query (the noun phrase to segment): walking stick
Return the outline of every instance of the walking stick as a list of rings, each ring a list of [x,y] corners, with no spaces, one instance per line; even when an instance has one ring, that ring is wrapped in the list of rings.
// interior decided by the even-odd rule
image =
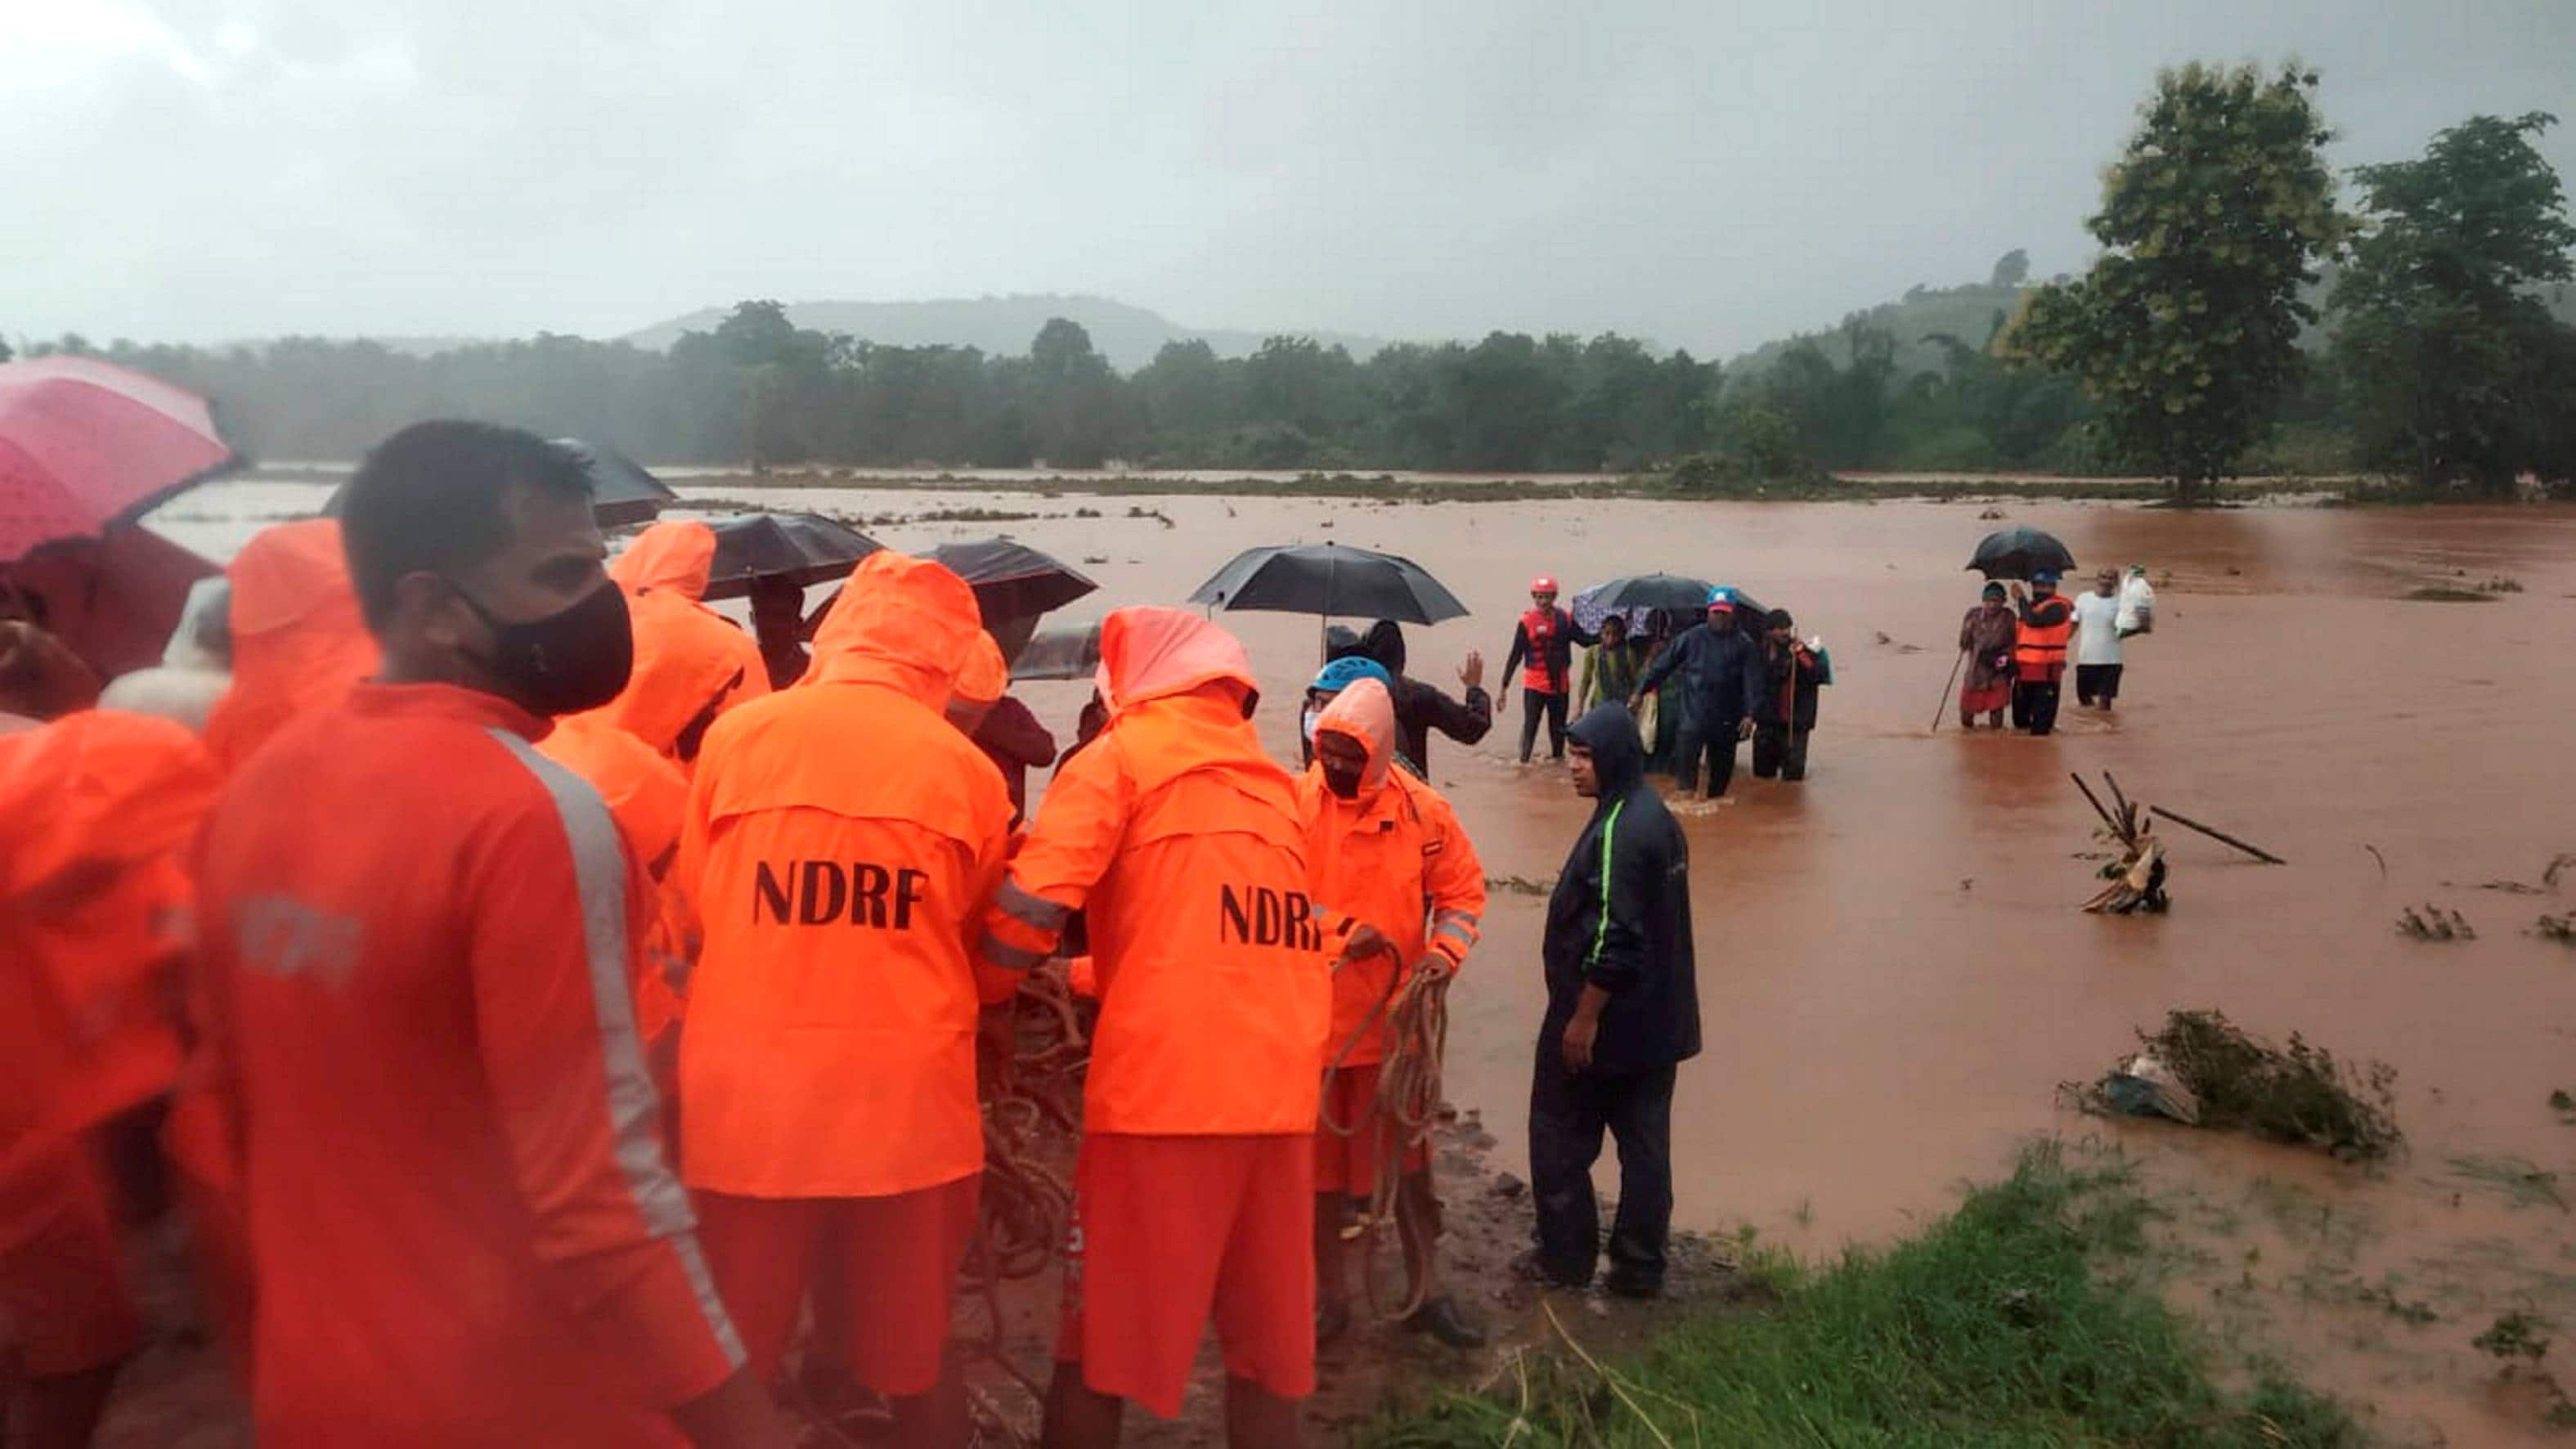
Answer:
[[[1949,706],[1952,689],[1968,655],[1969,651],[1963,648],[1954,663],[1949,682],[1945,687],[1929,732],[1937,734],[1938,727]]]

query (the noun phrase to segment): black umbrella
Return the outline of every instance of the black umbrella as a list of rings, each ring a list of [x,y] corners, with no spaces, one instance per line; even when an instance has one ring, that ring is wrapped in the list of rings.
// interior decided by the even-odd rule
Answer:
[[[2034,572],[2052,572],[2062,575],[2073,572],[2077,566],[2071,552],[2054,535],[2024,525],[1988,534],[1977,547],[1967,568],[1984,573],[1990,579],[2028,580]]]
[[[1005,537],[939,545],[931,551],[931,557],[957,574],[974,589],[984,618],[989,621],[1044,614],[1097,590],[1096,582],[1050,555]]]
[[[675,492],[634,461],[608,446],[568,437],[551,440],[555,446],[573,454],[582,463],[592,482],[594,519],[603,527],[649,521],[665,506],[678,500]]]
[[[801,587],[846,576],[857,561],[883,548],[878,542],[834,520],[810,512],[744,514],[711,523],[717,541],[705,597],[712,599],[747,595],[755,579],[784,578]]]
[[[1402,623],[1433,624],[1471,612],[1446,587],[1409,559],[1329,542],[1321,545],[1277,546],[1249,549],[1222,568],[1189,597],[1188,602],[1216,608],[1391,619]]]
[[[1624,617],[1632,631],[1642,623],[1645,615],[1658,609],[1688,616],[1704,610],[1711,585],[1703,580],[1660,573],[1617,578],[1577,593],[1569,609],[1578,626],[1587,632],[1596,632],[1604,619],[1614,614]]]

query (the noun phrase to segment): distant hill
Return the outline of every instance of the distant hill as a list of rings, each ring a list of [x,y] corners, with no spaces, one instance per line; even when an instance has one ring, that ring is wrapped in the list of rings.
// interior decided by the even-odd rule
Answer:
[[[1947,333],[1973,348],[1984,348],[1999,316],[2008,315],[2023,287],[1971,284],[1941,289],[1918,286],[1909,290],[1902,299],[1865,309],[1846,318],[1891,334],[1897,343],[1898,380],[1922,371],[1942,371],[1947,361],[1943,350],[1925,340],[1932,335]],[[1731,378],[1766,371],[1782,354],[1802,340],[1813,340],[1838,369],[1849,361],[1849,350],[1839,324],[1819,332],[1770,342],[1729,362],[1725,371]]]
[[[998,356],[1023,354],[1046,320],[1062,316],[1083,326],[1100,352],[1118,369],[1129,372],[1147,364],[1167,341],[1205,340],[1220,357],[1244,357],[1257,350],[1268,332],[1187,328],[1150,310],[1105,298],[1071,295],[1016,295],[1003,297],[894,302],[814,301],[787,304],[788,315],[798,326],[895,346],[967,345]],[[666,348],[686,331],[712,331],[731,311],[730,306],[707,308],[630,333],[624,340],[649,348]],[[1343,345],[1357,358],[1365,358],[1386,345],[1383,339],[1322,332],[1299,332],[1327,346]]]
[[[2008,315],[2024,289],[2041,284],[2036,279],[2023,286],[1970,284],[1947,288],[1914,287],[1898,300],[1850,314],[1845,320],[1890,333],[1896,339],[1898,369],[1892,384],[1898,386],[1919,371],[1943,372],[1947,360],[1942,350],[1925,339],[1944,332],[1975,348],[1985,347],[1999,318]],[[1813,341],[1838,369],[1849,362],[1849,350],[1840,324],[1818,331],[1769,342],[1730,361],[1725,368],[1729,377],[1751,376],[1766,370],[1800,341]],[[2555,317],[2576,327],[2576,286],[2552,285],[2539,293]],[[2322,311],[2335,280],[2335,268],[2327,266],[2318,282],[2303,291],[2306,302]],[[2300,346],[2313,350],[2327,345],[2327,329],[2321,323],[2302,329]]]

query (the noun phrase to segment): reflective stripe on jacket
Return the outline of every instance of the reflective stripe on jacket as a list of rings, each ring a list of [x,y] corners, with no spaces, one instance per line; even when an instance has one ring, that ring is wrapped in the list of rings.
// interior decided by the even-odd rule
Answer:
[[[669,1433],[663,1409],[705,1394],[739,1367],[743,1355],[696,1244],[689,1199],[662,1155],[658,1104],[635,1028],[630,991],[651,893],[596,791],[529,745],[545,724],[495,696],[450,686],[363,684],[339,707],[291,727],[232,779],[200,838],[201,949],[208,990],[196,1074],[235,1123],[255,1285],[253,1421],[261,1445],[365,1443],[406,1449],[467,1444],[632,1445]]]

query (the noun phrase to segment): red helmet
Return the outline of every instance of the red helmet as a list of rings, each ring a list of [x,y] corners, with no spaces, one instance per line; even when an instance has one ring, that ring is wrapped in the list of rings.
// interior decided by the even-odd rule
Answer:
[[[1539,576],[1532,581],[1529,592],[1536,593],[1555,594],[1559,592],[1557,581],[1551,576]]]

